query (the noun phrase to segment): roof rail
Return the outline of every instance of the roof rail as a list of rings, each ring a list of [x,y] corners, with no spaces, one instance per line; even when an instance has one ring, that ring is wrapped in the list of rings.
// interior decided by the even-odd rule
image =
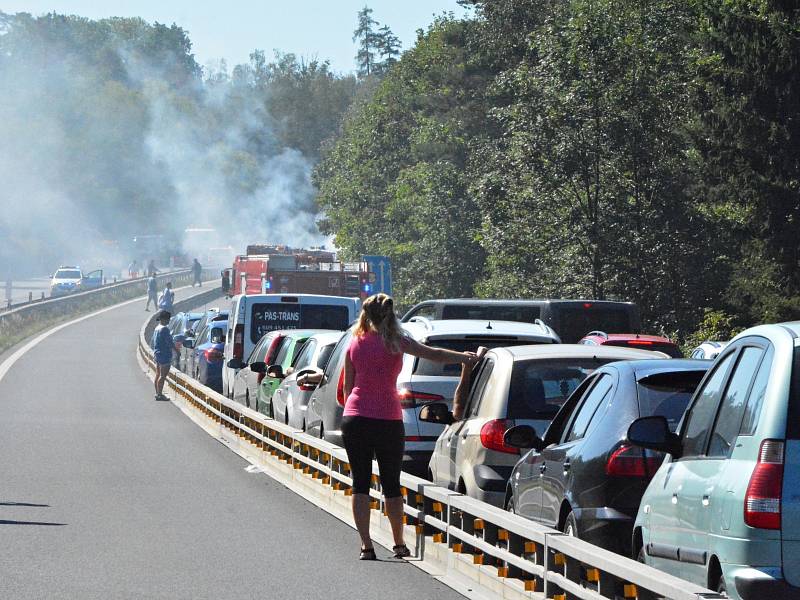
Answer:
[[[419,323],[423,325],[427,330],[431,330],[432,328],[430,321],[432,320],[427,317],[423,316],[414,316],[409,319],[408,323]]]
[[[596,330],[595,331],[591,331],[584,336],[585,337],[594,335],[608,339],[608,334],[602,331]]]

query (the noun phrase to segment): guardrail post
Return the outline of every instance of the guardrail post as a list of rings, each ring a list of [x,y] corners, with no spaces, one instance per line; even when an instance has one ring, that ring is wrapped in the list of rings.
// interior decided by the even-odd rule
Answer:
[[[33,293],[31,290],[28,295],[28,302],[32,302],[33,300]]]

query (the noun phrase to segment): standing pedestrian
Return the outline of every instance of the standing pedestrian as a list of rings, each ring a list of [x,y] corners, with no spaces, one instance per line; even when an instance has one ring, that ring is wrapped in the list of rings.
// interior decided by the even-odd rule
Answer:
[[[138,264],[135,258],[129,265],[128,268],[128,275],[130,279],[138,277]]]
[[[194,258],[192,266],[193,279],[192,288],[197,283],[202,288],[201,274],[202,276],[202,267],[197,258]]]
[[[396,384],[405,353],[436,362],[472,364],[478,359],[474,353],[453,351],[425,346],[404,335],[394,312],[393,299],[382,292],[365,300],[349,346],[346,352],[343,383],[346,400],[342,423],[342,436],[350,464],[353,481],[352,509],[355,522],[361,541],[360,560],[375,560],[376,556],[370,536],[370,488],[373,458],[377,459],[382,489],[394,540],[393,555],[398,558],[409,556],[410,552],[403,540],[403,499],[401,495],[400,478],[405,436],[400,400]]]
[[[230,297],[230,283],[229,270],[226,269],[221,272],[221,285],[222,291],[226,298]]]
[[[156,315],[156,319],[159,323],[155,329],[153,334],[152,343],[156,365],[156,376],[154,381],[155,391],[155,400],[164,400],[168,399],[163,395],[163,388],[170,370],[172,359],[172,353],[175,347],[174,341],[169,329],[168,325],[171,318],[171,312],[164,310],[160,310]]]
[[[154,308],[158,308],[157,283],[156,276],[153,274],[148,277],[147,282],[147,294],[148,296],[145,310],[149,312],[149,306],[151,301],[152,301]]]
[[[155,259],[151,259],[148,264],[147,267],[147,276],[154,275],[158,273],[159,272],[155,265],[154,260]]]
[[[158,308],[164,311],[172,312],[173,308],[174,300],[174,292],[172,289],[172,283],[167,281],[165,288],[162,292],[158,300]]]

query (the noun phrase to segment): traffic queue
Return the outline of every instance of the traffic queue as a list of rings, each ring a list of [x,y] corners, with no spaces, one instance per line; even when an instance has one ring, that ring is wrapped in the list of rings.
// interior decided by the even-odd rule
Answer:
[[[404,336],[421,344],[480,356],[472,367],[441,363],[405,354],[397,381],[405,433],[402,469],[436,483],[736,598],[793,597],[800,578],[794,546],[800,544],[800,480],[793,471],[800,457],[800,324],[766,325],[746,330],[728,343],[709,339],[684,359],[679,347],[667,338],[642,334],[637,306],[623,301],[434,299],[418,303],[399,319]],[[232,399],[277,420],[342,446],[345,361],[361,299],[374,290],[366,277],[358,297],[304,293],[295,288],[273,293],[265,276],[259,293],[234,294],[229,307],[176,315],[171,325],[182,346],[175,366]]]

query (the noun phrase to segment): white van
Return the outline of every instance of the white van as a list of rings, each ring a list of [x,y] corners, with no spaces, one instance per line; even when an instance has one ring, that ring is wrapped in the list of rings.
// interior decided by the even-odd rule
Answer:
[[[230,397],[236,372],[247,365],[247,360],[258,342],[263,336],[271,331],[295,329],[346,330],[356,318],[360,309],[360,298],[307,294],[256,294],[254,295],[238,295],[233,298],[228,320],[228,331],[224,350],[223,377],[223,389],[226,396]]]

